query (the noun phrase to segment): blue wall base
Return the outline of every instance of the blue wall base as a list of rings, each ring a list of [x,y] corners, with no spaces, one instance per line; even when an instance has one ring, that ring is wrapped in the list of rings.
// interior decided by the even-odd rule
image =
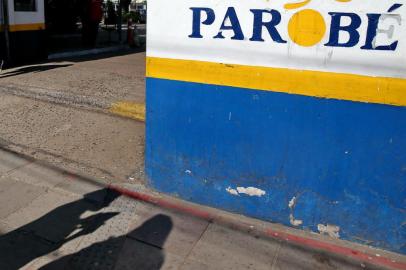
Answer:
[[[292,221],[301,222],[299,228],[318,232],[318,225],[332,224],[339,227],[338,233],[340,238],[406,254],[406,108],[309,97],[229,87],[147,78],[147,118],[146,169],[150,185],[157,190],[178,196],[184,199],[265,220],[292,226]],[[266,192],[261,196],[250,196],[246,194],[232,194],[237,187],[254,187]]]

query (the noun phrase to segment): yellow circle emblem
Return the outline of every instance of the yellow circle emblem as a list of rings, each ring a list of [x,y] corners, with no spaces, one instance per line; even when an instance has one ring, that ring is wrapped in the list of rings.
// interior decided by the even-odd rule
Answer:
[[[293,42],[301,46],[308,47],[313,46],[320,42],[323,38],[325,34],[326,30],[326,24],[321,14],[314,10],[310,9],[306,9],[298,12],[293,15],[289,22],[288,27],[288,32],[290,37]]]

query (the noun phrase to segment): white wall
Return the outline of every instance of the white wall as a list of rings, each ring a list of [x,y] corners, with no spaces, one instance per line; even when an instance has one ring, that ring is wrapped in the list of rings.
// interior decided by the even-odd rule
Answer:
[[[10,25],[23,24],[45,23],[44,6],[44,0],[36,0],[37,10],[36,12],[15,12],[14,9],[14,0],[8,0],[9,8],[9,23]]]
[[[213,0],[155,0],[149,2],[147,32],[148,56],[216,62],[224,63],[312,70],[380,76],[399,77],[406,78],[406,4],[394,11],[389,13],[389,9],[392,5],[403,1],[384,0],[374,1],[354,0],[344,3],[333,0],[312,0],[307,6],[292,10],[285,9],[284,4],[289,3],[302,2],[298,0],[229,0],[225,1]],[[318,11],[322,16],[326,24],[326,32],[320,43],[311,47],[302,47],[291,41],[288,34],[288,23],[293,14],[304,9],[312,9]],[[360,41],[356,46],[350,48],[325,46],[330,36],[331,17],[328,12],[354,12],[362,18],[362,24],[359,29]],[[385,16],[394,15],[401,17],[401,26],[396,20],[388,19],[382,22],[380,26],[384,29],[393,28],[393,35],[389,40],[385,34],[379,34],[377,42],[385,45],[394,40],[400,41],[395,51],[361,50],[361,46],[365,43],[367,28],[367,13],[379,13]],[[283,44],[274,42],[264,27],[263,36],[266,42],[255,42],[249,40],[253,32],[253,15],[249,9],[277,9],[283,18],[277,27],[282,37],[287,43]],[[245,36],[245,40],[231,40],[232,31],[223,31],[225,39],[216,39],[212,38],[218,33],[228,7],[234,7]],[[192,38],[188,37],[192,32],[192,14],[191,7],[206,7],[214,10],[216,17],[214,24],[201,26],[203,38]],[[345,32],[339,38],[345,38]],[[204,14],[202,21],[206,18]],[[345,19],[342,24],[346,24]]]

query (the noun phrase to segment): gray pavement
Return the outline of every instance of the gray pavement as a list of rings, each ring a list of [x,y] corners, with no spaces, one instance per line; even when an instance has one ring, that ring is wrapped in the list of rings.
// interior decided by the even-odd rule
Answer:
[[[125,51],[120,54],[116,52],[111,54],[106,54],[94,56],[51,61],[44,63],[31,65],[5,70],[0,74],[0,86],[13,86],[33,91],[45,91],[65,93],[82,97],[91,97],[108,102],[115,102],[118,100],[128,100],[143,103],[145,100],[145,52],[129,51]]]
[[[144,146],[144,123],[123,118],[106,113],[111,104],[122,101],[144,103],[145,95],[145,52],[126,52],[121,55],[105,55],[88,58],[78,58],[67,61],[57,61],[5,70],[0,75],[0,146],[56,165],[73,171],[103,179],[107,182],[123,182],[133,178],[143,182]]]
[[[199,269],[363,269],[381,269],[371,265],[348,261],[325,253],[308,250],[283,242],[257,236],[184,214],[164,209],[125,197],[104,188],[81,176],[70,174],[56,167],[20,155],[9,151],[0,150],[0,269]],[[136,190],[138,185],[125,185]],[[237,216],[243,222],[247,222],[244,218]]]

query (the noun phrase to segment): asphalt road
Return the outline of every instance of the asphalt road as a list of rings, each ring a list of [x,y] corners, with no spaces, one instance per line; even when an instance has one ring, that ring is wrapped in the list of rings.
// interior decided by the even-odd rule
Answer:
[[[145,52],[124,52],[120,55],[106,55],[37,64],[3,71],[0,75],[0,147],[7,148],[79,173],[113,182],[134,181],[144,181],[144,122],[118,116],[107,112],[110,105],[119,102],[129,102],[143,105],[145,98]]]

